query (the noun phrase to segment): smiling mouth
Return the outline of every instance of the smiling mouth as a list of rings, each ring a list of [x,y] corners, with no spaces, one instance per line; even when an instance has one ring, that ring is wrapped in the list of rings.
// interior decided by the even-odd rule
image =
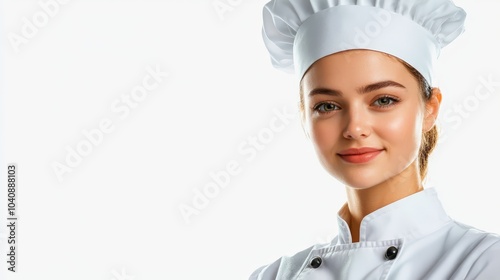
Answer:
[[[362,148],[360,149],[350,149],[343,151],[337,154],[344,160],[344,161],[357,164],[369,162],[370,161],[379,155],[383,150],[383,149],[366,148]]]

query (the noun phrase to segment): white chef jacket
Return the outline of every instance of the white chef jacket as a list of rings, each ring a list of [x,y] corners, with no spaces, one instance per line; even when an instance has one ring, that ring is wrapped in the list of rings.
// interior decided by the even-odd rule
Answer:
[[[337,215],[339,234],[329,243],[312,246],[290,257],[282,257],[273,263],[258,269],[250,276],[250,280],[325,280],[340,279],[344,280],[369,279],[399,279],[403,280],[420,279],[482,279],[489,280],[500,279],[500,236],[484,232],[452,220],[445,212],[433,188],[429,188],[388,205],[366,216],[361,222],[359,242],[353,244],[347,222],[343,218],[348,209],[346,204]]]

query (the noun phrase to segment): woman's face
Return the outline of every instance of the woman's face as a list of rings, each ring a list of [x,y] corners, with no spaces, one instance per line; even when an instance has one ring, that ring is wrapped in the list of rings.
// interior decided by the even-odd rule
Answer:
[[[413,168],[418,174],[418,163],[417,159],[423,130],[432,128],[424,126],[425,108],[418,82],[402,63],[393,57],[379,52],[366,50],[352,50],[327,56],[315,62],[302,79],[302,90],[305,108],[304,114],[305,129],[310,136],[321,163],[331,175],[350,187],[360,189],[368,188],[379,184],[409,168]]]

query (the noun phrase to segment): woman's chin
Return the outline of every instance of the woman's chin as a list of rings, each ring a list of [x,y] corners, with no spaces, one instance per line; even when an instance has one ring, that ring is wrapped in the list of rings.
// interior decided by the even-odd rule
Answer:
[[[358,173],[356,174],[352,174],[340,176],[332,174],[332,176],[347,187],[354,189],[360,190],[364,189],[368,189],[375,186],[380,184],[387,180],[388,178],[380,176],[373,174],[362,174]]]

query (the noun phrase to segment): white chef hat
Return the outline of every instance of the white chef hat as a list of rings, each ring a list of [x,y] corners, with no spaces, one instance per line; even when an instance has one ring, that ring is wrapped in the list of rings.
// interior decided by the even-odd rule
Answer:
[[[300,80],[311,65],[320,58],[338,52],[354,49],[365,49],[379,51],[398,57],[418,70],[431,86],[432,84],[432,70],[441,48],[447,45],[463,32],[466,13],[450,0],[272,0],[263,8],[263,36],[266,47],[270,53],[272,62],[275,67],[289,72],[295,72]]]

